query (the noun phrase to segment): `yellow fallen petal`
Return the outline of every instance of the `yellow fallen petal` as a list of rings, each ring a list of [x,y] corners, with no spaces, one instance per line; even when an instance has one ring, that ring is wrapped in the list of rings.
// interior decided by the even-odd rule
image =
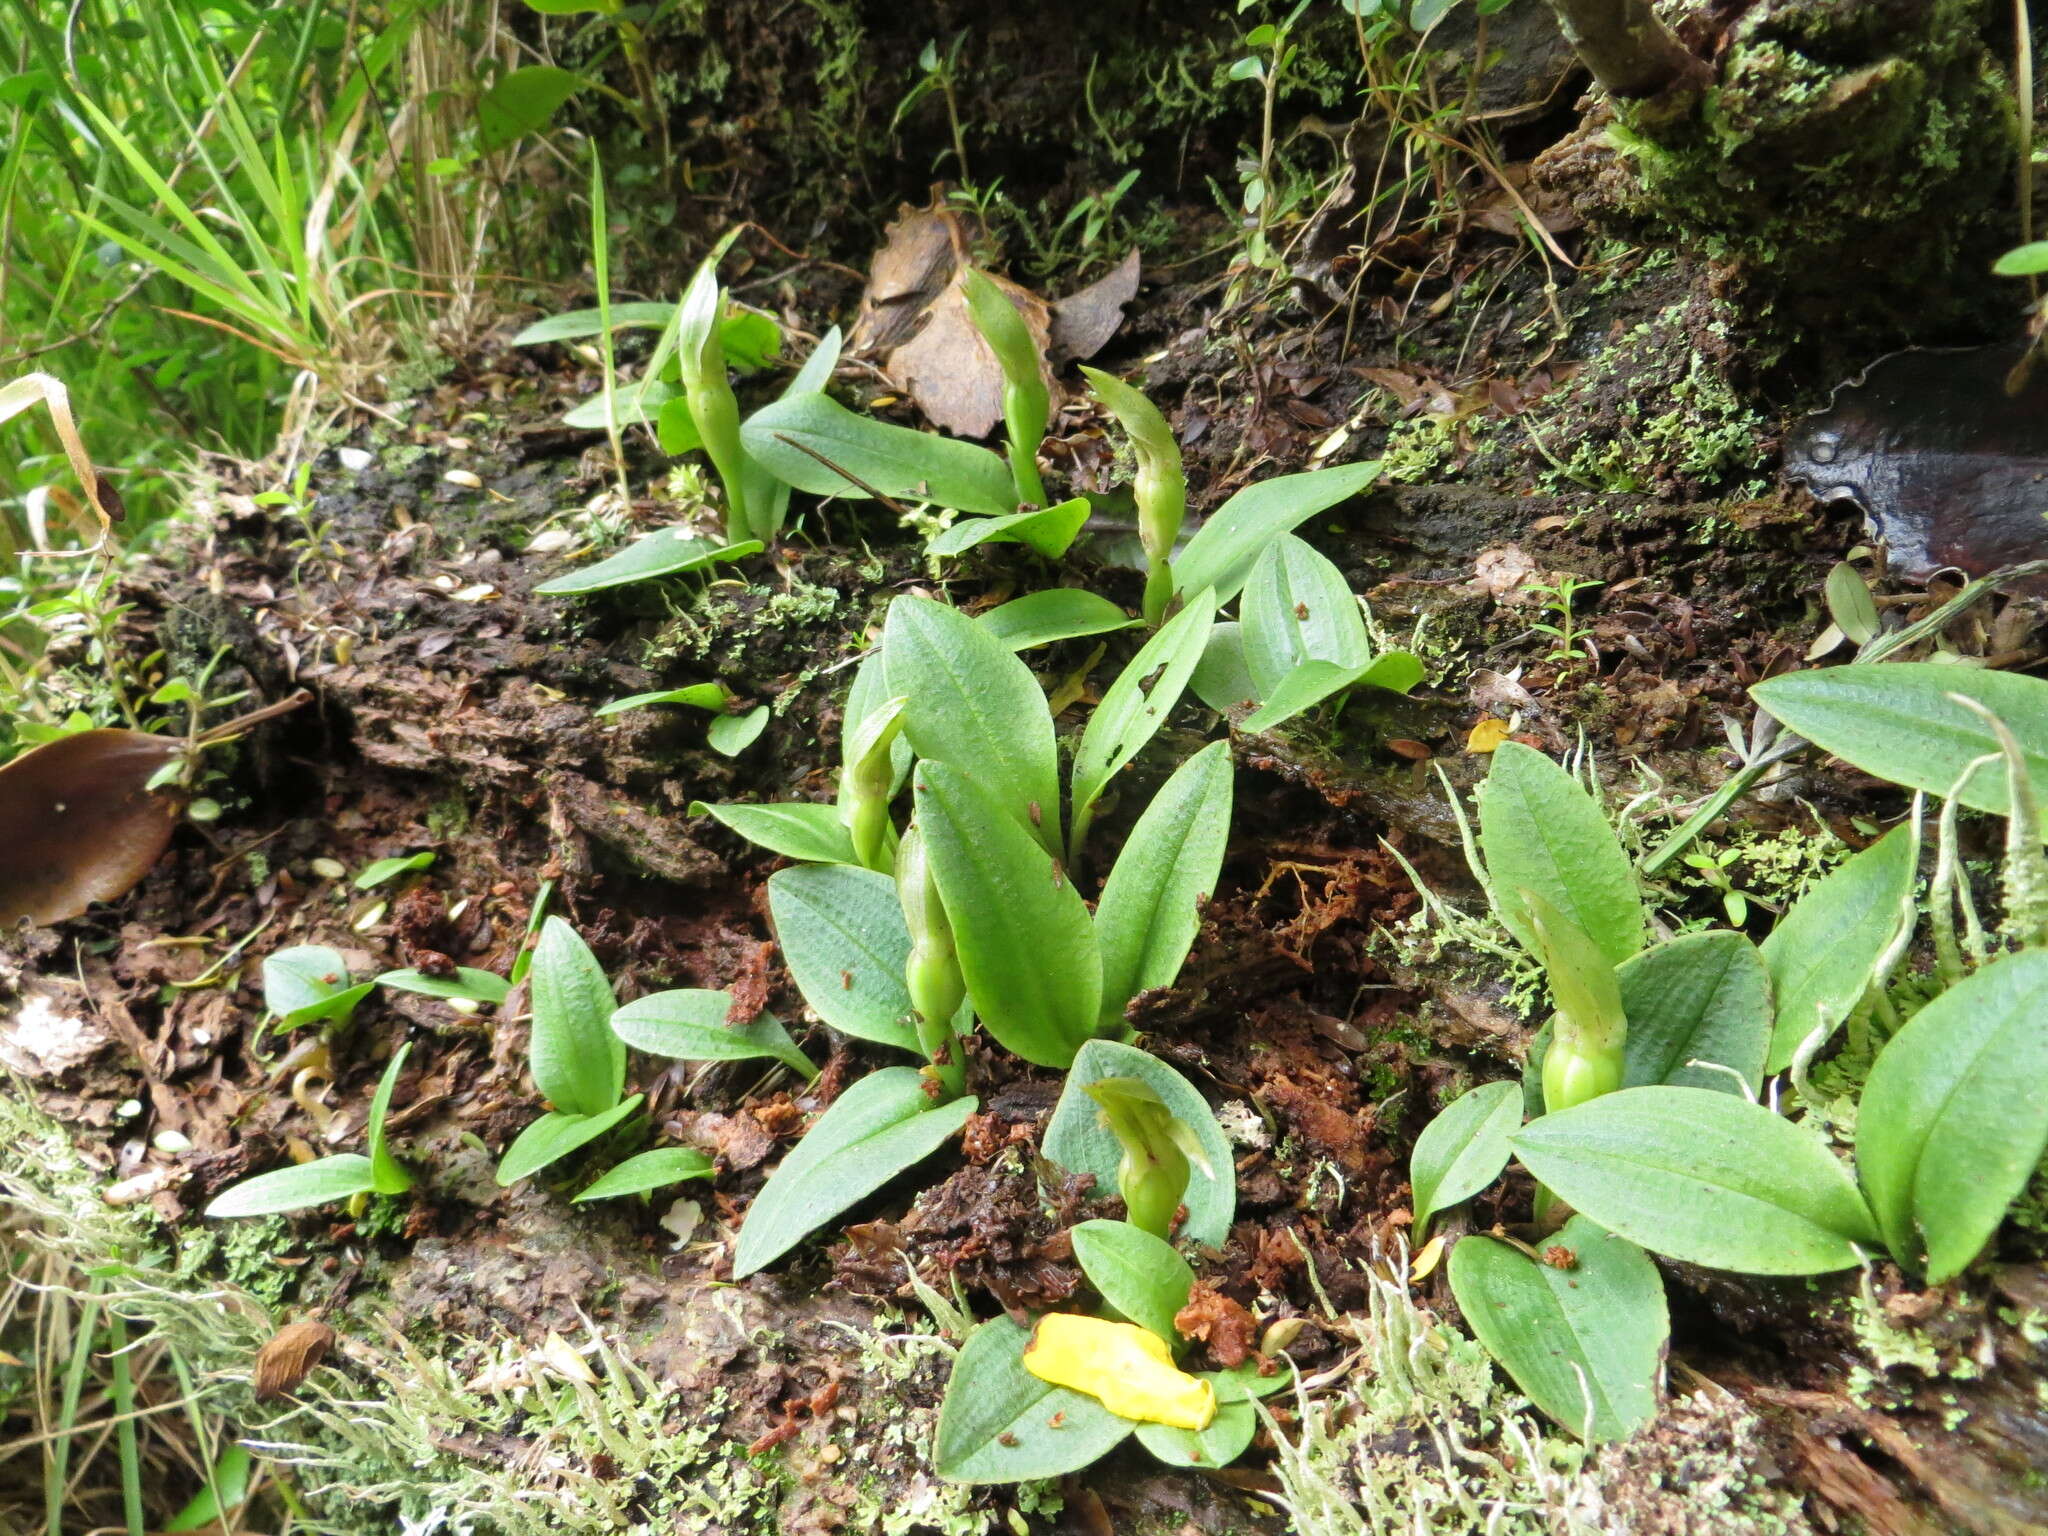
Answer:
[[[1217,1412],[1212,1384],[1175,1368],[1168,1346],[1151,1332],[1136,1325],[1056,1312],[1042,1318],[1022,1359],[1026,1368],[1039,1379],[1096,1397],[1112,1413],[1123,1418],[1198,1431],[1207,1427]]]
[[[1471,754],[1489,754],[1496,750],[1511,734],[1509,722],[1490,717],[1479,720],[1468,734],[1466,751]]]

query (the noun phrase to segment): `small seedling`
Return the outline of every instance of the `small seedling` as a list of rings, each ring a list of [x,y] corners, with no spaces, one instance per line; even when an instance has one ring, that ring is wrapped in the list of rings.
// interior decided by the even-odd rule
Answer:
[[[1576,621],[1576,601],[1579,594],[1605,585],[1602,581],[1582,579],[1567,573],[1560,573],[1554,585],[1534,585],[1527,589],[1543,599],[1543,611],[1551,617],[1532,622],[1529,627],[1534,632],[1550,636],[1554,643],[1546,659],[1561,665],[1570,665],[1584,659],[1587,641]]]
[[[267,1216],[376,1194],[390,1196],[406,1193],[412,1186],[412,1176],[389,1151],[384,1129],[392,1093],[410,1049],[409,1041],[394,1054],[374,1092],[367,1123],[367,1154],[338,1154],[256,1176],[229,1188],[211,1202],[203,1213],[210,1218]]]
[[[265,958],[262,969],[265,1004],[280,1028],[288,1030],[316,1021],[340,1027],[347,1023],[357,1005],[374,990],[375,982],[352,982],[344,956],[329,946],[303,945],[278,951]]]

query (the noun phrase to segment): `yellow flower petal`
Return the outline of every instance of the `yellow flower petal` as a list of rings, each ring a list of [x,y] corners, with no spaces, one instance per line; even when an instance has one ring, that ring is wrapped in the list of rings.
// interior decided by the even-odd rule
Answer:
[[[1151,1332],[1136,1325],[1056,1312],[1042,1318],[1022,1359],[1026,1368],[1039,1379],[1096,1397],[1112,1413],[1123,1418],[1198,1431],[1207,1427],[1217,1412],[1212,1384],[1175,1368],[1169,1347]]]
[[[1466,751],[1471,754],[1490,754],[1511,736],[1510,722],[1490,717],[1479,720],[1468,734]]]

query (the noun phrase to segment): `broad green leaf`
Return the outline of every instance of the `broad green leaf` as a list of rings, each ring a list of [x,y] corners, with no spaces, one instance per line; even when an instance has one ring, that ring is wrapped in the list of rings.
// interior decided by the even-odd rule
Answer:
[[[220,1517],[233,1514],[247,1499],[254,1459],[246,1446],[232,1442],[222,1450],[214,1462],[205,1484],[161,1529],[171,1534],[210,1529],[231,1530],[232,1526]]]
[[[1847,1172],[1817,1134],[1743,1098],[1699,1088],[1654,1086],[1624,1089],[1533,1121],[1509,1139],[1516,1154],[1536,1178],[1587,1218],[1652,1250],[1683,1261],[1750,1274],[1815,1274],[1859,1264],[1859,1245],[1875,1247],[1880,1240],[1875,1224]]]
[[[1014,652],[1030,649],[1060,640],[1105,633],[1135,626],[1143,621],[1128,616],[1112,602],[1096,594],[1075,588],[1051,588],[1014,599],[980,615],[975,622]]]
[[[758,514],[758,525],[772,534],[780,530],[786,519],[792,486],[749,454],[745,462],[747,504],[751,515]],[[840,329],[834,325],[820,339],[810,356],[781,392],[780,399],[816,393],[825,389],[838,363],[842,345]],[[733,337],[723,338],[729,357],[732,353]]]
[[[724,756],[736,756],[760,737],[769,722],[771,711],[769,705],[761,704],[741,715],[721,714],[707,726],[707,745]]]
[[[831,1026],[846,1034],[915,1053],[919,1052],[904,975],[911,945],[892,878],[849,864],[819,864],[780,870],[768,879],[771,915],[790,975],[810,1007]]]
[[[241,1182],[224,1191],[209,1204],[204,1213],[209,1218],[266,1216],[332,1203],[375,1191],[371,1158],[357,1154],[340,1154],[266,1173]]]
[[[1174,1325],[1175,1316],[1186,1306],[1194,1278],[1192,1269],[1169,1243],[1126,1222],[1096,1219],[1080,1223],[1069,1229],[1076,1260],[1105,1304],[1121,1317],[1149,1330],[1172,1348],[1178,1349],[1183,1342]]]
[[[1145,643],[1108,688],[1090,718],[1075,753],[1072,774],[1072,803],[1076,827],[1085,825],[1095,803],[1112,779],[1162,727],[1204,652],[1215,606],[1211,592],[1200,590]]]
[[[1229,834],[1235,774],[1227,742],[1215,742],[1188,759],[1161,788],[1134,827],[1103,888],[1093,923],[1102,966],[1102,1015],[1105,1026],[1120,1024],[1125,1006],[1142,991],[1172,984],[1201,928],[1201,906],[1213,892]]]
[[[675,688],[638,693],[607,702],[592,713],[599,718],[606,718],[635,709],[659,705],[667,705],[696,708],[708,711],[723,711],[732,698],[730,691],[720,682],[708,682]]]
[[[493,973],[469,967],[457,967],[454,977],[431,975],[415,969],[402,969],[383,972],[374,979],[377,985],[435,998],[468,1000],[495,1006],[502,1003],[509,994],[511,983]]]
[[[1522,1124],[1522,1091],[1514,1082],[1495,1082],[1471,1089],[1438,1113],[1415,1142],[1410,1161],[1414,1240],[1420,1243],[1432,1216],[1477,1194],[1501,1174],[1512,1154],[1507,1138]]]
[[[764,547],[757,539],[731,544],[695,537],[673,526],[650,533],[609,558],[538,585],[533,590],[540,595],[578,594],[688,573],[708,567],[715,562],[736,562],[759,552]]]
[[[1288,533],[1310,517],[1358,494],[1378,477],[1380,466],[1375,460],[1264,480],[1237,492],[1206,519],[1173,560],[1176,593],[1188,594],[1211,588],[1217,603],[1226,603],[1242,589],[1256,561],[1276,536]]]
[[[1360,686],[1376,686],[1404,695],[1422,681],[1425,672],[1419,659],[1404,651],[1389,651],[1358,668],[1349,668],[1323,661],[1305,661],[1288,673],[1262,706],[1239,723],[1240,731],[1255,733],[1271,729],[1317,705],[1339,691]]]
[[[1094,1173],[1097,1197],[1116,1194],[1122,1149],[1098,1105],[1086,1092],[1087,1084],[1105,1079],[1137,1078],[1149,1085],[1175,1117],[1190,1129],[1204,1154],[1207,1169],[1191,1161],[1184,1203],[1187,1214],[1177,1236],[1206,1247],[1220,1247],[1227,1239],[1235,1208],[1233,1152],[1202,1095],[1170,1065],[1136,1047],[1108,1040],[1091,1040],[1077,1053],[1042,1141],[1046,1158],[1071,1173]]]
[[[1604,1230],[1581,1214],[1545,1242],[1541,1263],[1512,1245],[1477,1233],[1458,1241],[1450,1256],[1449,1277],[1454,1296],[1472,1331],[1536,1406],[1579,1438],[1595,1442],[1625,1438],[1653,1418],[1669,1319],[1663,1286],[1655,1264],[1639,1246]]]
[[[1905,787],[1946,796],[1972,760],[2001,750],[1987,722],[1948,697],[1951,693],[1970,698],[2005,721],[2018,739],[2034,785],[2048,785],[2048,681],[2014,673],[1930,663],[1883,662],[1802,671],[1754,685],[1751,696],[1790,729],[1857,768]],[[2009,790],[2004,772],[1988,771],[1974,774],[1959,798],[1966,806],[2004,816],[2009,812]]]
[[[1206,706],[1218,713],[1229,715],[1240,709],[1255,710],[1261,703],[1258,687],[1251,675],[1245,652],[1242,623],[1217,622],[1211,629],[1201,660],[1191,675],[1189,685]]]
[[[401,1194],[409,1190],[413,1183],[411,1175],[390,1152],[385,1133],[385,1123],[396,1082],[412,1046],[407,1041],[394,1053],[374,1092],[366,1124],[368,1154],[371,1165],[371,1179],[374,1192],[385,1195]]]
[[[584,77],[566,69],[548,65],[535,65],[514,69],[499,77],[477,101],[478,147],[487,154],[502,148],[527,134],[542,131],[565,101],[592,83]]]
[[[495,1175],[498,1186],[506,1187],[528,1177],[611,1131],[639,1108],[643,1096],[637,1094],[598,1114],[579,1114],[550,1111],[526,1127],[502,1156]]]
[[[788,1065],[807,1080],[816,1077],[818,1071],[795,1044],[778,1019],[765,1011],[744,1025],[726,1023],[734,1001],[727,991],[677,989],[653,993],[623,1005],[611,1016],[611,1029],[628,1045],[654,1055],[690,1061],[773,1059]]]
[[[890,695],[908,697],[903,731],[919,759],[952,764],[977,774],[1015,819],[1028,826],[1048,851],[1061,848],[1057,748],[1050,714],[1039,682],[1011,650],[957,610],[926,599],[900,596],[891,603],[885,624],[884,651]]]
[[[928,556],[955,557],[984,542],[1021,542],[1047,558],[1058,558],[1068,550],[1089,516],[1090,506],[1086,498],[1076,498],[1041,509],[959,521],[930,540],[925,549]]]
[[[574,928],[559,916],[549,916],[543,925],[529,972],[532,1006],[530,1068],[536,1086],[555,1109],[572,1116],[600,1115],[617,1105],[625,1074],[625,1048],[608,1026],[615,1004],[612,989],[596,959]]]
[[[430,851],[422,851],[410,855],[384,858],[373,861],[356,876],[354,883],[356,888],[366,890],[388,882],[401,874],[429,868],[435,861],[435,854]]]
[[[2048,951],[2029,949],[2000,957],[1924,1006],[1881,1051],[1869,1075],[1857,1113],[1857,1165],[1865,1192],[1895,1256],[1906,1265],[1924,1262],[1928,1284],[1939,1284],[1964,1270],[1992,1239],[2011,1204],[2023,1194],[2048,1145]]]
[[[889,1067],[870,1073],[845,1091],[784,1158],[746,1213],[734,1255],[734,1280],[742,1279],[780,1258],[805,1237],[925,1158],[959,1132],[978,1105],[973,1097],[962,1097],[936,1106],[925,1091],[926,1078],[914,1067]]]
[[[1760,953],[1744,934],[1720,930],[1686,935],[1654,946],[1624,963],[1615,972],[1627,1025],[1622,1087],[1663,1084],[1695,1087],[1735,1094],[1760,1089],[1772,1026],[1771,984]],[[1532,1043],[1524,1081],[1531,1117],[1543,1113],[1540,1072],[1553,1029],[1547,1023]]]
[[[714,1161],[701,1152],[690,1148],[669,1147],[654,1149],[629,1158],[598,1178],[574,1197],[573,1203],[582,1203],[647,1192],[689,1179],[709,1177],[715,1173]]]
[[[1108,1411],[1097,1399],[1034,1377],[1021,1362],[1032,1333],[1004,1316],[978,1325],[960,1348],[941,1408],[934,1450],[935,1469],[941,1478],[956,1483],[1003,1483],[1052,1478],[1087,1467],[1116,1447],[1136,1426]]]
[[[534,322],[512,337],[512,345],[520,346],[580,339],[598,335],[603,327],[602,312],[596,306],[564,312]],[[661,329],[667,326],[674,315],[675,304],[666,302],[614,301],[608,308],[613,331],[640,328]]]
[[[301,945],[278,951],[265,958],[262,968],[265,1005],[286,1029],[317,1021],[345,1021],[359,1002],[373,990],[374,983],[352,984],[344,958],[333,948],[317,945]]]
[[[857,414],[822,393],[790,394],[760,409],[741,426],[746,451],[779,479],[810,494],[863,500],[869,494],[812,455],[821,455],[886,496],[918,499],[969,512],[999,516],[1016,510],[1015,492],[1007,462],[989,450],[938,434],[900,427]]]
[[[921,760],[913,774],[917,825],[922,829],[930,867],[951,927],[968,995],[988,1032],[1013,1053],[1041,1066],[1064,1068],[1095,1031],[1102,986],[1102,969],[1088,909],[1058,863],[971,770],[946,762]]]
[[[1826,1018],[1832,1028],[1841,1025],[1873,981],[1876,965],[1896,937],[1901,920],[1908,920],[1918,852],[1913,828],[1902,824],[1819,881],[1781,918],[1759,949],[1771,977],[1776,1018],[1765,1070],[1776,1073],[1790,1065],[1798,1046]]]
[[[673,454],[679,451],[668,446],[671,434],[667,424],[672,412],[680,411],[687,422],[687,406],[674,386],[657,379],[644,378],[615,387],[611,396],[613,419],[620,428],[651,422],[655,423],[665,451]],[[563,426],[577,429],[603,431],[607,428],[605,394],[599,392],[564,414],[560,420]]]
[[[1239,605],[1244,659],[1260,698],[1270,699],[1285,679],[1305,662],[1320,661],[1349,673],[1361,668],[1371,659],[1370,644],[1355,596],[1335,565],[1302,540],[1288,533],[1268,543],[1246,582]]]
[[[644,407],[648,404],[658,404],[658,412],[654,417],[657,439],[663,452],[672,458],[703,449],[704,443],[685,396],[672,392],[671,386],[662,386],[666,397],[656,402],[649,397],[642,397],[638,402],[642,409],[637,418],[622,417],[622,425],[629,419],[644,419]],[[575,425],[568,417],[564,423]]]
[[[1618,965],[1643,948],[1645,927],[1643,907],[1630,862],[1598,802],[1573,777],[1543,754],[1512,740],[1500,744],[1479,794],[1479,843],[1486,866],[1490,900],[1499,919],[1531,954],[1537,952],[1537,937],[1517,891],[1534,890],[1578,925],[1612,964]]]
[[[1210,1424],[1198,1432],[1154,1422],[1138,1423],[1134,1437],[1159,1460],[1167,1465],[1197,1470],[1215,1470],[1229,1465],[1249,1447],[1259,1424],[1244,1377],[1240,1372],[1200,1372],[1201,1378],[1210,1382],[1216,1395],[1217,1410]]]
[[[690,805],[691,815],[707,814],[752,843],[779,855],[805,862],[828,863],[853,863],[855,856],[850,834],[840,821],[836,805],[800,802],[708,804],[700,801]]]

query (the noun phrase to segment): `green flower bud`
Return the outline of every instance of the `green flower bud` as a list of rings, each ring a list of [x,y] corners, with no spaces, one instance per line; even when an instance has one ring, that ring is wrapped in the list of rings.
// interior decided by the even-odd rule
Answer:
[[[1617,1089],[1623,1084],[1627,1024],[1614,968],[1580,926],[1543,897],[1524,887],[1518,891],[1533,927],[1556,1009],[1553,1038],[1542,1067],[1546,1112],[1560,1111]]]
[[[1000,287],[989,276],[971,268],[963,268],[959,279],[971,319],[996,358],[1004,377],[1003,406],[1010,468],[1019,501],[1044,506],[1045,494],[1037,465],[1037,454],[1050,418],[1050,397],[1044,378],[1039,349],[1023,319]]]
[[[896,832],[889,805],[894,779],[893,746],[902,729],[906,697],[891,698],[854,725],[846,739],[837,806],[841,823],[849,829],[858,862],[865,867],[887,874],[896,866]]]
[[[1183,1201],[1190,1176],[1191,1157],[1202,1163],[1200,1147],[1191,1130],[1178,1120],[1150,1086],[1137,1078],[1104,1078],[1083,1086],[1100,1107],[1106,1122],[1122,1148],[1118,1179],[1130,1223],[1161,1238],[1170,1238],[1174,1218]]]
[[[1155,625],[1163,620],[1172,592],[1170,557],[1186,516],[1186,487],[1179,445],[1161,412],[1140,390],[1098,369],[1081,368],[1097,398],[1130,436],[1138,462],[1133,487],[1141,539],[1149,567],[1144,606],[1146,621]]]
[[[963,1091],[965,1079],[961,1047],[952,1023],[967,994],[954,945],[953,933],[934,882],[919,828],[914,823],[903,835],[896,852],[896,883],[903,916],[912,941],[905,965],[905,980],[921,1045],[931,1062],[932,1075],[954,1096]]]
[[[751,536],[743,488],[745,456],[740,440],[738,403],[729,381],[719,328],[723,305],[714,262],[707,261],[695,274],[681,302],[678,324],[678,361],[686,401],[693,422],[724,487],[727,502],[726,537],[731,543]]]

